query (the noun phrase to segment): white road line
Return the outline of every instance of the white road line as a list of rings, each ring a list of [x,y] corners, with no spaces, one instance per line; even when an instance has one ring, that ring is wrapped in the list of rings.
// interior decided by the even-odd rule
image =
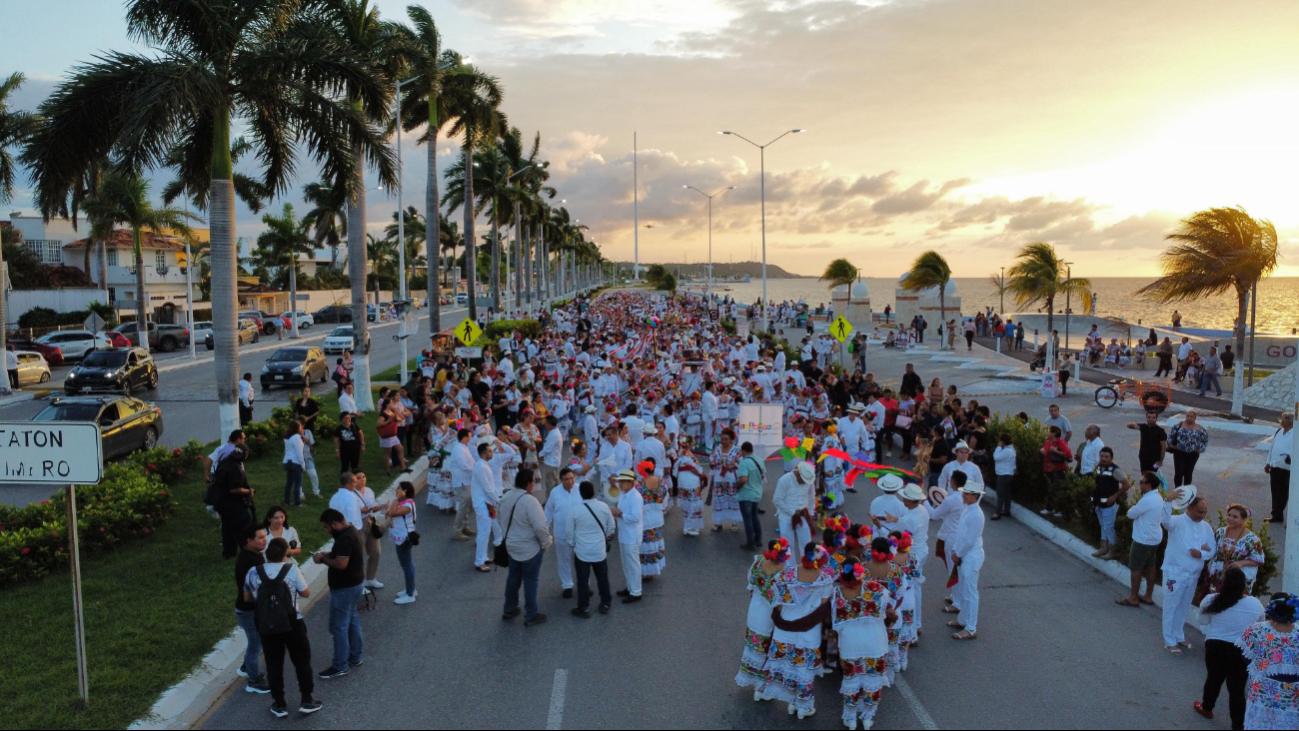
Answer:
[[[563,716],[567,679],[567,669],[555,669],[551,698],[546,729],[550,731],[561,729],[563,725]]]
[[[939,728],[927,711],[915,693],[900,674],[895,679],[894,685],[906,701],[916,718],[920,728],[930,731],[935,731]]]

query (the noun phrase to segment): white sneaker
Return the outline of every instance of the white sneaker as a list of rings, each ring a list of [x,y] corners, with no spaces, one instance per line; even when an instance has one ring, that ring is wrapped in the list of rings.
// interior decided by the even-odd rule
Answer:
[[[1051,511],[1044,509],[1040,511],[1039,510],[1039,514],[1043,516],[1047,516],[1051,515]]]
[[[364,588],[377,589],[383,589],[384,585],[380,582],[376,580],[368,580],[363,583]]]
[[[394,603],[398,605],[403,605],[413,603],[416,601],[416,597],[403,594],[394,599]]]

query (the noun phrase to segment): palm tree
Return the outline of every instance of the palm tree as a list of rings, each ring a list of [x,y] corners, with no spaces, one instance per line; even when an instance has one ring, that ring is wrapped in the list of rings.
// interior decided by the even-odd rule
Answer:
[[[147,304],[142,249],[142,233],[147,228],[159,236],[165,230],[184,236],[190,235],[188,221],[198,219],[190,214],[168,207],[154,208],[149,199],[147,181],[133,173],[114,170],[105,174],[96,195],[85,202],[87,216],[99,221],[113,225],[122,224],[132,231],[137,292],[135,297],[139,347],[148,350]]]
[[[157,51],[149,55],[113,52],[81,66],[41,106],[46,123],[35,133],[22,158],[34,175],[36,206],[48,217],[62,217],[88,162],[114,155],[126,170],[163,168],[174,149],[180,148],[181,176],[191,197],[210,200],[212,299],[216,356],[214,366],[222,435],[238,427],[236,383],[238,379],[237,303],[233,165],[230,158],[232,121],[242,121],[249,131],[267,190],[282,192],[294,172],[296,150],[305,150],[329,180],[354,166],[352,140],[366,139],[371,161],[391,169],[391,155],[383,151],[383,135],[347,105],[354,98],[371,107],[382,107],[386,98],[383,81],[369,72],[370,60],[335,42],[323,29],[321,3],[302,4],[285,0],[127,0],[127,31],[132,39]],[[346,83],[349,95],[339,95]]]
[[[314,250],[309,233],[311,225],[309,218],[296,219],[292,205],[285,203],[281,216],[277,217],[268,213],[261,218],[267,229],[258,236],[253,258],[266,267],[279,269],[281,278],[287,273],[288,285],[290,292],[292,338],[300,338],[297,313],[297,275],[300,254],[314,255]]]
[[[945,259],[935,251],[930,250],[924,253],[917,258],[900,284],[901,288],[912,293],[937,287],[940,301],[940,319],[942,327],[946,330],[947,324],[945,309],[945,289],[951,278],[951,269]],[[946,348],[946,338],[940,338],[940,350]]]
[[[1071,295],[1079,297],[1085,311],[1090,308],[1092,285],[1087,278],[1071,278],[1067,273],[1067,266],[1058,256],[1053,246],[1043,241],[1026,244],[1019,252],[1015,262],[1008,272],[1008,289],[1015,294],[1017,306],[1022,307],[1044,301],[1047,312],[1047,334],[1048,342],[1054,343],[1054,305],[1056,298],[1062,295]]]
[[[999,307],[1003,312],[999,313],[1004,315],[1004,295],[1010,290],[1009,281],[1003,271],[989,275],[989,280],[992,285],[998,294],[1000,303]]]
[[[334,187],[322,182],[314,182],[303,186],[303,200],[312,207],[305,216],[305,220],[309,222],[313,233],[313,239],[317,247],[331,249],[331,266],[337,268],[339,264],[338,257],[339,247],[347,236],[347,195],[343,187]]]
[[[859,270],[846,259],[839,258],[829,263],[819,280],[828,282],[828,288],[832,290],[839,286],[851,286],[856,280],[859,275]]]
[[[1238,359],[1243,357],[1245,345],[1245,326],[1250,295],[1257,283],[1276,268],[1278,256],[1278,240],[1274,225],[1269,220],[1252,218],[1242,207],[1216,208],[1198,212],[1183,220],[1179,229],[1165,238],[1176,243],[1160,256],[1164,275],[1137,292],[1163,303],[1194,300],[1222,294],[1234,288],[1237,299],[1237,316],[1234,330]],[[1244,368],[1238,365],[1235,370],[1232,411],[1239,416],[1243,409]]]
[[[450,219],[446,215],[439,212],[438,216],[439,224],[438,233],[440,249],[442,253],[444,272],[443,286],[450,286],[449,275],[455,261],[455,250],[463,240],[457,223]]]
[[[381,286],[381,279],[396,279],[397,245],[394,239],[377,239],[371,234],[366,234],[366,253],[369,264],[373,267],[373,273],[375,304],[378,306]]]
[[[20,73],[13,73],[0,84],[0,204],[11,200],[14,192],[15,164],[8,147],[24,144],[39,126],[39,119],[29,113],[10,109],[9,96],[25,82],[25,76]],[[0,325],[0,354],[6,351],[6,328]],[[5,323],[5,298],[0,291],[0,323]],[[0,254],[0,269],[4,257]]]
[[[424,216],[413,206],[409,206],[402,212],[405,241],[405,248],[404,253],[405,263],[408,268],[413,269],[426,263],[423,256],[420,252],[425,240],[427,228]],[[399,228],[397,224],[398,213],[394,212],[392,216],[393,222],[385,227],[385,236],[395,242],[398,238]],[[400,278],[406,278],[406,272],[400,272]]]
[[[651,264],[645,270],[642,275],[647,285],[654,289],[663,289],[662,284],[666,279],[669,274],[668,270],[661,264]]]

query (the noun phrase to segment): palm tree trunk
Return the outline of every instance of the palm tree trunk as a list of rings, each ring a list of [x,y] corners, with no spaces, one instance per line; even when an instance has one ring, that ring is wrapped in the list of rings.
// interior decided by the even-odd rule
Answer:
[[[104,301],[107,305],[109,301],[107,278],[107,268],[106,245],[105,241],[98,242],[99,256],[99,272],[100,278],[99,283],[104,293]]]
[[[526,306],[530,311],[533,301],[533,277],[534,271],[532,257],[532,239],[535,230],[532,222],[528,221],[524,226],[521,241],[520,265],[523,270],[523,280],[524,286],[523,293],[526,299]]]
[[[522,305],[523,286],[522,273],[526,264],[521,256],[522,252],[522,229],[521,204],[517,199],[514,203],[514,240],[513,259],[515,264],[514,269],[514,279],[515,309],[518,310]]]
[[[354,145],[353,152],[356,163],[347,209],[348,227],[348,262],[351,293],[352,326],[356,345],[353,355],[354,368],[355,396],[358,409],[363,412],[373,411],[374,405],[371,390],[371,378],[367,344],[368,340],[368,326],[366,300],[366,281],[368,268],[365,229],[366,216],[365,205],[364,158],[359,143]]]
[[[425,255],[429,270],[427,278],[429,322],[429,337],[435,336],[440,330],[441,307],[437,273],[435,268],[441,260],[440,223],[440,202],[438,182],[436,150],[437,144],[437,95],[431,89],[428,97],[429,127],[429,138],[427,144],[426,207],[425,234]]]
[[[299,320],[296,309],[297,297],[296,263],[297,251],[291,252],[291,260],[289,272],[290,304],[291,334],[291,338],[296,339],[300,338],[299,327]]]
[[[501,260],[501,248],[499,238],[499,218],[497,208],[497,199],[493,195],[491,277],[491,294],[493,311],[499,315],[501,308],[500,270]]]
[[[476,287],[477,254],[476,250],[474,222],[473,163],[473,130],[466,130],[464,148],[465,171],[464,175],[463,194],[465,255],[466,284],[467,288],[468,315],[470,319],[477,320]]]
[[[948,324],[945,315],[945,286],[946,282],[941,282],[939,286],[940,306],[940,322],[944,330],[943,335],[940,339],[940,350],[946,349],[947,342],[950,336]]]
[[[234,188],[230,152],[229,110],[221,108],[214,116],[214,125],[209,202],[210,247],[209,255],[211,315],[214,341],[214,373],[217,390],[219,417],[222,439],[240,427],[237,396],[238,366],[237,314],[238,310],[237,287],[237,249],[235,230]]]
[[[148,300],[145,291],[144,267],[142,259],[142,232],[136,225],[133,229],[133,245],[136,262],[136,279],[137,291],[136,295],[137,331],[138,346],[147,352],[149,348],[146,308]]]
[[[537,243],[537,255],[539,298],[539,307],[545,309],[549,295],[548,283],[547,258],[546,225],[544,220],[540,225],[540,233]]]
[[[1047,337],[1051,338],[1053,330],[1054,302],[1054,295],[1050,295],[1046,300],[1047,310]]]
[[[1235,330],[1236,350],[1236,361],[1234,365],[1231,414],[1238,416],[1243,415],[1243,396],[1245,388],[1244,379],[1245,362],[1243,357],[1246,337],[1246,319],[1249,307],[1251,291],[1250,287],[1238,288],[1238,312],[1237,325]]]

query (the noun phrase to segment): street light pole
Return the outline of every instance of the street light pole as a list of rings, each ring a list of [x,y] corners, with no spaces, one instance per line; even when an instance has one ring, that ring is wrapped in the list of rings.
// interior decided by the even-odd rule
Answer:
[[[685,185],[683,187],[694,191],[704,196],[708,201],[708,277],[706,293],[706,297],[710,297],[713,277],[712,241],[711,237],[712,215],[711,208],[713,199],[727,191],[734,190],[736,186],[730,186],[720,190],[710,195],[693,186]]]
[[[1071,294],[1068,290],[1066,293],[1065,326],[1066,331],[1065,344],[1065,350],[1069,350],[1070,344],[1069,340],[1070,330],[1071,300]],[[1067,268],[1067,279],[1071,281],[1071,263],[1067,262],[1063,262]],[[1048,333],[1049,338],[1052,335]]]
[[[735,136],[758,148],[760,152],[760,181],[762,244],[762,279],[763,285],[761,315],[760,327],[764,330],[768,328],[767,312],[768,308],[766,239],[765,224],[765,149],[789,134],[805,132],[805,129],[798,128],[786,131],[763,146],[737,133],[729,131],[722,131],[718,134]]]
[[[1005,268],[1003,265],[1000,269],[1001,271],[999,287],[1000,301],[1000,313],[1004,319],[1005,316],[1004,298],[1005,282],[1004,274],[1005,272]]]
[[[399,300],[403,301],[407,300],[406,284],[404,222],[404,197],[403,162],[401,152],[401,91],[403,87],[416,81],[421,77],[417,76],[410,79],[398,82],[395,95],[396,103],[396,125],[397,169],[398,213],[397,217],[398,231]],[[408,378],[408,346],[406,337],[401,337],[400,342],[400,383],[405,384]],[[293,302],[293,315],[296,331],[296,302]],[[438,212],[431,212],[436,216]]]

